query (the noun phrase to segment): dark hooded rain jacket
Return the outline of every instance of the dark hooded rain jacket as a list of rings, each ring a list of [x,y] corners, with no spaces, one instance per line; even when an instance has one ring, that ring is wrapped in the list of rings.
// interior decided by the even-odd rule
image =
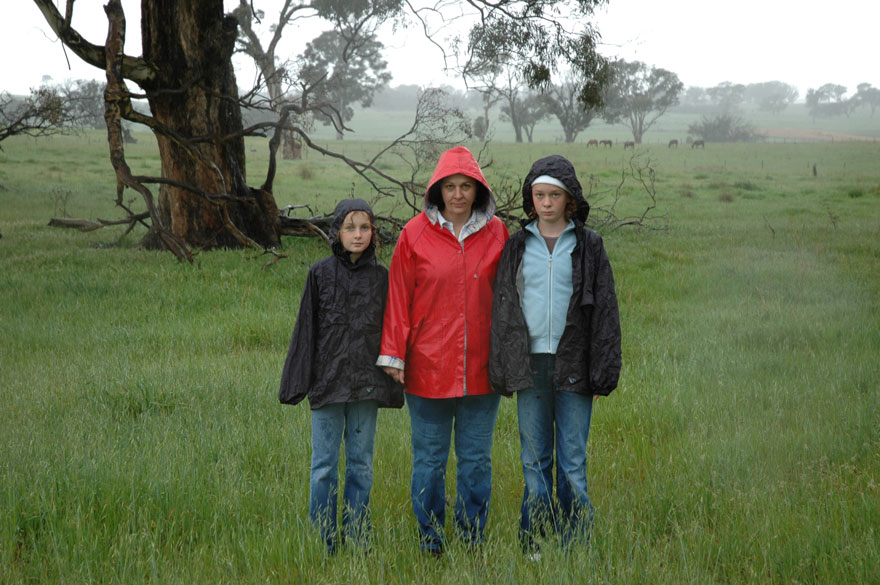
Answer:
[[[328,404],[375,400],[383,407],[403,407],[403,389],[374,364],[379,354],[388,282],[388,270],[376,261],[374,240],[354,264],[338,239],[339,230],[347,214],[353,211],[365,211],[373,218],[372,210],[364,200],[347,198],[337,205],[329,234],[333,254],[310,266],[280,384],[279,399],[284,404],[296,404],[307,396],[312,410]]]
[[[565,326],[557,348],[554,379],[559,389],[589,395],[607,395],[617,386],[621,364],[621,333],[618,307],[611,266],[600,236],[583,225],[590,211],[573,167],[567,159],[556,155],[542,158],[534,164],[523,185],[523,208],[527,215],[533,208],[531,184],[540,175],[550,175],[562,181],[579,205],[574,217],[577,244],[572,254],[573,293],[567,310]],[[500,258],[493,301],[489,368],[490,382],[495,392],[506,395],[533,387],[529,356],[530,351],[529,336],[521,304],[521,266],[528,232],[521,230],[510,237]]]

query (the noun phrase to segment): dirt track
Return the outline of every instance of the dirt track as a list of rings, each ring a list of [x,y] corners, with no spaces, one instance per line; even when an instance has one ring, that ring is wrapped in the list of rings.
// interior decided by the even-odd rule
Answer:
[[[875,141],[876,139],[872,137],[829,131],[800,129],[796,128],[757,128],[756,133],[770,138],[817,141]]]

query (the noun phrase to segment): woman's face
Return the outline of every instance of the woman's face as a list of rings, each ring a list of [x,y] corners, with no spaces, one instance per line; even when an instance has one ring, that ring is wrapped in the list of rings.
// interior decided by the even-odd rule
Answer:
[[[466,220],[470,217],[472,208],[477,192],[476,179],[460,174],[454,174],[441,180],[441,192],[445,208],[442,215],[451,222]]]

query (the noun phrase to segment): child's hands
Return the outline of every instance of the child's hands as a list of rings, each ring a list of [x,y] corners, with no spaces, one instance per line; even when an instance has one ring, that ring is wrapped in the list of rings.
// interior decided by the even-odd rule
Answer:
[[[383,366],[383,370],[397,382],[404,384],[405,382],[404,369],[387,366]]]

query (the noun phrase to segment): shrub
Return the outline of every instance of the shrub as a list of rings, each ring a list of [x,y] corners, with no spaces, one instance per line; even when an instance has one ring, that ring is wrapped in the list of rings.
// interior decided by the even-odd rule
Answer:
[[[760,190],[758,186],[750,181],[737,181],[733,186],[739,189],[746,191],[753,191]]]
[[[753,141],[758,138],[752,125],[738,116],[730,114],[720,114],[713,117],[703,116],[702,121],[688,126],[688,133],[709,142],[726,142]]]

